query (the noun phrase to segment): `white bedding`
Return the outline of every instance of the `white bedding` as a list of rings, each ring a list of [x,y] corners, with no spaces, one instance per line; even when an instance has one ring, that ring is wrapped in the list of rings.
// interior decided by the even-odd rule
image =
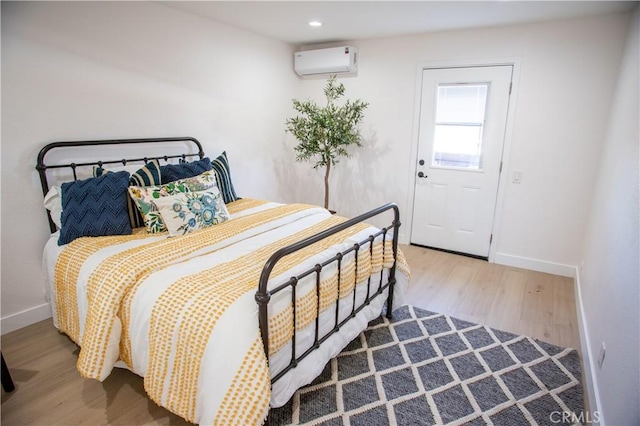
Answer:
[[[202,424],[222,423],[221,407],[228,403],[228,393],[242,368],[243,354],[256,344],[251,338],[258,330],[258,309],[254,299],[255,288],[240,295],[219,317],[206,341],[198,371],[194,401],[187,403],[176,401],[172,387],[172,373],[180,368],[176,360],[185,348],[184,325],[177,324],[172,334],[149,332],[162,326],[158,312],[163,312],[159,307],[167,289],[172,288],[184,277],[200,277],[225,271],[225,267],[250,258],[260,247],[269,247],[294,236],[303,231],[331,220],[331,215],[322,208],[309,208],[245,231],[211,245],[192,252],[183,258],[159,269],[147,271],[125,296],[110,331],[104,365],[95,378],[102,380],[108,376],[113,366],[126,367],[145,378],[154,367],[153,379],[144,385],[153,400],[191,421]],[[386,297],[378,297],[368,306],[292,370],[274,384],[268,401],[273,408],[284,405],[298,388],[311,382],[322,370],[325,364],[365,328],[368,322],[379,315]],[[151,241],[161,241],[167,238],[166,234],[105,246],[86,258],[79,271],[76,284],[77,309],[80,331],[76,339],[84,351],[85,324],[92,305],[87,295],[87,286],[96,270],[105,259],[132,248],[145,246]],[[304,264],[283,269],[271,277],[270,288],[277,285],[365,239],[377,229],[368,227],[348,237],[345,241],[305,259]],[[54,316],[54,324],[63,331],[58,316],[56,274],[56,265],[64,248],[57,246],[55,233],[46,245],[43,260],[47,278],[47,292]],[[290,343],[286,344],[270,355],[268,368],[272,376],[287,366],[291,358]],[[308,325],[296,331],[296,351],[298,355],[312,345],[315,333],[315,320]],[[273,297],[270,303],[270,315],[282,314],[290,303],[290,292],[284,291]],[[320,337],[333,327],[335,319],[335,302],[320,313]],[[277,203],[265,203],[258,206],[234,212],[232,221],[282,206]],[[407,275],[398,269],[394,298],[394,307],[402,306],[404,290],[408,281]],[[164,369],[158,370],[156,356],[149,355],[166,340],[171,348],[166,350],[169,361]],[[315,292],[315,274],[298,283],[297,294],[298,300]],[[353,293],[340,299],[339,319],[344,319],[352,312]],[[247,271],[230,269],[225,279],[229,282],[246,280]],[[361,282],[355,287],[357,303],[365,299],[368,287]],[[261,407],[257,414],[245,413],[246,417],[259,424],[269,406]],[[335,265],[324,268],[321,279],[337,272]],[[376,290],[381,276],[378,272],[372,280],[372,292]],[[351,253],[344,258],[343,265],[354,259]],[[122,347],[127,347],[131,356],[123,356]],[[127,358],[129,362],[123,363],[120,358]],[[261,269],[263,262],[253,267]],[[183,316],[190,314],[186,309]]]

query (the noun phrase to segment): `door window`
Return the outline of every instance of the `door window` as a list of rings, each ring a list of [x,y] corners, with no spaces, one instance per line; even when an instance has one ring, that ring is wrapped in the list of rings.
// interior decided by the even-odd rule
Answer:
[[[482,146],[486,107],[489,87],[488,82],[480,84],[440,84],[437,89],[436,114],[433,155],[431,164],[436,167],[461,168],[468,170],[482,170]]]

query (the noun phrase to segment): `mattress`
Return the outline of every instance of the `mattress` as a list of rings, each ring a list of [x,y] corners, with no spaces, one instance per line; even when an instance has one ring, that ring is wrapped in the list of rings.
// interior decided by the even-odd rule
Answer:
[[[191,422],[203,424],[234,422],[258,425],[265,417],[269,408],[284,405],[298,388],[311,382],[322,370],[327,362],[336,355],[380,313],[386,297],[377,297],[308,356],[271,386],[270,378],[284,369],[291,360],[293,324],[290,289],[273,295],[269,306],[270,354],[267,362],[258,330],[258,309],[254,299],[259,274],[265,261],[278,248],[345,220],[317,207],[244,199],[228,204],[231,220],[191,236],[169,238],[166,234],[148,234],[138,230],[131,236],[100,240],[108,237],[84,238],[63,247],[57,246],[57,235],[53,234],[45,246],[43,264],[47,279],[47,296],[52,308],[54,325],[73,339],[81,348],[78,366],[84,376],[104,381],[114,367],[127,368],[144,378],[146,391],[154,401]],[[359,305],[371,291],[366,289],[372,273],[376,282],[386,280],[390,261],[390,238],[383,243],[379,238],[359,252],[346,255],[339,271],[335,263],[324,268],[319,277],[312,275],[299,281],[296,292],[295,352],[298,356],[312,346],[316,333],[316,305],[321,304],[318,333],[321,337],[339,321],[351,315],[354,302]],[[270,289],[366,239],[378,230],[368,225],[362,225],[284,260],[273,272],[269,283]],[[394,307],[402,306],[404,290],[408,282],[408,268],[400,254],[394,294]],[[344,282],[353,281],[353,285],[336,288],[337,276]],[[323,284],[317,294],[314,285],[317,277]],[[160,262],[158,256],[167,258]]]

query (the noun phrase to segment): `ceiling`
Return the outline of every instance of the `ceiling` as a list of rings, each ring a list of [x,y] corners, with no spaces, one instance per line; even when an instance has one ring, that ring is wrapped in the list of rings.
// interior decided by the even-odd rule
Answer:
[[[297,45],[397,36],[436,31],[515,24],[622,12],[631,10],[639,1],[533,1],[503,0],[499,1],[165,1],[163,5],[251,31],[266,36]],[[307,25],[312,19],[324,22],[322,27],[314,28]]]

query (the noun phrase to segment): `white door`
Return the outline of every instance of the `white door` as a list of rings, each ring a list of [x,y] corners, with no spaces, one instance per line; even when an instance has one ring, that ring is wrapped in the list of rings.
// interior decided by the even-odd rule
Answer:
[[[410,243],[488,258],[497,196],[513,66],[489,66],[480,67],[437,69],[424,69],[423,73],[417,165],[415,180],[413,218]]]

